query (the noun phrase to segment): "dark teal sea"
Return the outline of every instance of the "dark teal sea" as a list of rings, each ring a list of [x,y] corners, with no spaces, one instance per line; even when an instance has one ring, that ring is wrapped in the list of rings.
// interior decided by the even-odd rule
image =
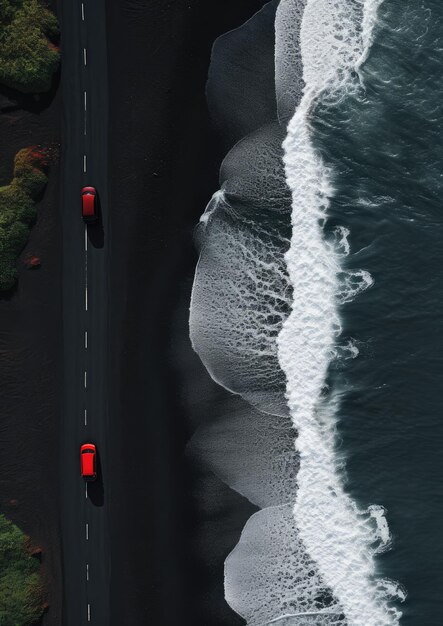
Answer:
[[[341,450],[347,459],[347,488],[360,505],[383,504],[393,537],[392,550],[377,559],[379,574],[402,582],[408,594],[401,623],[405,626],[440,626],[443,622],[443,197],[443,3],[439,0],[385,0],[380,8],[373,46],[362,71],[365,92],[347,96],[338,104],[318,107],[313,120],[316,142],[328,164],[333,168],[336,193],[331,205],[329,226],[345,224],[351,231],[349,266],[368,270],[375,280],[374,286],[343,307],[344,337],[354,337],[360,351],[358,358],[348,362],[342,375],[347,390],[340,413]]]

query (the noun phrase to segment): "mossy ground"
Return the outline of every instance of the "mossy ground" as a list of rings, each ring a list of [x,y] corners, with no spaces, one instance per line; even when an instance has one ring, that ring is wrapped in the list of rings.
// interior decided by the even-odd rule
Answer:
[[[35,203],[44,190],[47,180],[46,172],[48,165],[48,158],[45,152],[34,147],[21,149],[15,156],[13,178],[10,184],[0,188],[0,291],[6,291],[13,287],[17,277],[16,260],[27,242],[31,226],[35,222],[36,214]]]
[[[0,83],[8,87],[27,93],[38,93],[48,91],[51,86],[53,76],[59,65],[60,57],[60,51],[54,43],[58,37],[58,24],[55,16],[40,0],[0,0]]]
[[[29,539],[20,529],[0,514],[0,626],[31,626],[40,618],[44,610],[43,599],[43,592],[39,574],[40,563],[31,553]]]

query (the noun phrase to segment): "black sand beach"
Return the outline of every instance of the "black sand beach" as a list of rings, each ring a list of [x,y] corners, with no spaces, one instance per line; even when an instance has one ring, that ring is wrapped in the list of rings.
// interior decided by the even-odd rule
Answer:
[[[110,479],[112,562],[111,599],[112,625],[137,626],[148,623],[171,624],[231,625],[244,623],[226,604],[223,597],[223,561],[236,543],[245,522],[255,508],[185,457],[185,447],[201,417],[202,405],[209,409],[225,392],[212,383],[191,348],[188,337],[187,317],[193,270],[197,257],[193,242],[193,228],[213,192],[217,189],[218,167],[223,156],[209,122],[204,93],[211,46],[217,36],[241,24],[263,5],[262,1],[227,2],[221,3],[193,0],[186,2],[128,0],[108,5],[108,34],[110,97],[110,138],[111,280],[110,325],[113,396],[110,400],[113,468]],[[185,381],[179,365],[185,363],[190,375]],[[200,410],[192,412],[193,403]]]

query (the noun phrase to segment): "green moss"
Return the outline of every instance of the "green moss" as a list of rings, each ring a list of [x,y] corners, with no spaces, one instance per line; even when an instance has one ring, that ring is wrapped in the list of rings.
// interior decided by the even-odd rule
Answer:
[[[58,68],[60,57],[59,49],[50,41],[58,36],[58,26],[56,16],[38,0],[0,0],[0,82],[9,87],[27,93],[35,93],[48,91],[51,86],[53,74]]]
[[[17,153],[14,163],[14,177],[9,185],[0,187],[0,291],[5,291],[14,286],[17,277],[16,260],[28,240],[30,229],[36,218],[35,202],[44,190],[47,180],[46,171],[48,163],[44,152],[33,147],[23,149]]]
[[[39,563],[29,552],[29,539],[20,529],[9,521],[2,515],[0,515],[0,626],[30,626],[40,618],[43,612],[43,594],[39,574]]]

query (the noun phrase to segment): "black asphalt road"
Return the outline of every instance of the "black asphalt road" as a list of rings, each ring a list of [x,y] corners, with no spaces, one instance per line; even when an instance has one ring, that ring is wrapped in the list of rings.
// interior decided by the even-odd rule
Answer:
[[[62,180],[60,204],[63,229],[63,377],[64,383],[60,451],[61,520],[63,559],[63,626],[78,626],[93,624],[104,626],[109,624],[109,583],[110,577],[108,515],[109,487],[106,481],[108,458],[107,434],[108,414],[107,398],[108,346],[108,261],[109,239],[107,181],[107,144],[108,102],[105,0],[60,0],[59,11],[61,25],[62,65],[61,79],[64,114],[62,145]],[[99,476],[97,482],[88,484],[88,489],[80,476],[79,449],[81,444],[90,441],[96,443],[99,454]],[[101,218],[98,225],[86,228],[81,219],[80,190],[86,184],[97,188],[100,200]]]

